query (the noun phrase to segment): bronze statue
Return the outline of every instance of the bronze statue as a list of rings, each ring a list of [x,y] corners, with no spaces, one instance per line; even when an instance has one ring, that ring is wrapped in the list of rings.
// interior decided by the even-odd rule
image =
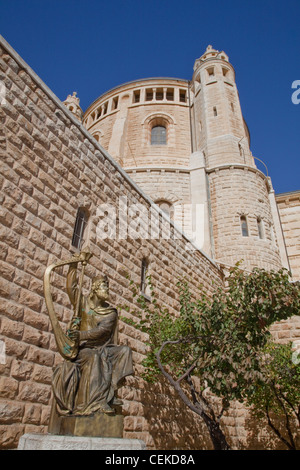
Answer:
[[[132,358],[131,349],[127,346],[113,344],[118,317],[117,310],[108,304],[109,290],[108,280],[106,276],[97,277],[93,279],[90,293],[86,297],[81,294],[85,267],[92,255],[87,251],[83,251],[79,254],[74,256],[69,260],[63,261],[50,265],[46,270],[44,278],[44,286],[45,298],[58,349],[65,361],[56,367],[52,382],[57,411],[61,415],[88,416],[100,411],[106,414],[114,414],[114,406],[123,404],[115,395],[116,391],[122,384],[126,376],[133,374]],[[69,264],[69,270],[67,276],[67,292],[74,309],[74,314],[67,333],[64,333],[57,319],[50,290],[51,286],[50,279],[51,273],[55,268]],[[77,281],[77,267],[80,262],[82,266],[79,285]]]

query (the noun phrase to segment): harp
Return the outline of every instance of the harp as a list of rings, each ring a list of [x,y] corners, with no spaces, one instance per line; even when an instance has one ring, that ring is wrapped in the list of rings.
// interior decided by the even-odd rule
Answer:
[[[88,252],[81,252],[80,254],[69,259],[52,264],[47,267],[44,274],[44,292],[45,300],[55,338],[56,344],[59,352],[64,359],[71,361],[75,359],[78,353],[78,344],[65,333],[62,328],[55,312],[54,304],[51,292],[51,273],[57,268],[72,264],[82,263],[82,267],[80,275],[79,285],[75,302],[73,318],[71,322],[71,329],[79,329],[81,313],[80,304],[81,306],[82,288],[85,268],[92,254]]]

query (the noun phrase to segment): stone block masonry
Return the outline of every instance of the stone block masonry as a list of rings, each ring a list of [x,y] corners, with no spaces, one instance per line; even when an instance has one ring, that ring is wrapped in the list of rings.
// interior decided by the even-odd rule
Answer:
[[[221,263],[232,265],[239,261],[243,260],[244,269],[252,269],[256,267],[278,270],[282,267],[279,250],[272,236],[273,220],[268,198],[268,191],[265,177],[259,170],[241,165],[225,165],[209,171],[213,227],[216,253],[216,259]],[[242,236],[240,216],[246,216],[248,228],[248,236]],[[258,231],[258,220],[262,221],[264,230],[260,239]]]
[[[178,305],[173,286],[179,276],[191,277],[194,287],[203,282],[207,290],[212,290],[212,281],[219,283],[222,275],[216,265],[202,253],[196,250],[186,238],[158,240],[136,238],[120,240],[108,239],[98,240],[96,231],[97,219],[93,217],[99,204],[109,203],[116,207],[120,196],[126,195],[129,205],[138,203],[149,209],[152,203],[42,82],[5,41],[1,39],[0,78],[6,86],[6,102],[0,108],[1,136],[0,142],[1,162],[1,204],[0,227],[1,258],[0,263],[1,282],[0,286],[1,310],[0,340],[3,345],[0,366],[0,446],[4,449],[15,448],[24,433],[47,433],[52,396],[51,383],[53,368],[61,359],[57,351],[43,296],[43,277],[46,266],[52,262],[70,256],[72,236],[78,207],[84,207],[89,210],[91,222],[89,229],[91,250],[94,254],[87,272],[87,282],[93,275],[105,271],[110,280],[111,302],[115,305],[126,303],[132,307],[132,299],[125,274],[129,272],[135,281],[139,282],[142,258],[147,256],[155,287],[159,295],[175,313]],[[198,448],[210,446],[200,420],[187,411],[165,383],[149,386],[140,378],[141,362],[145,350],[144,337],[133,328],[119,322],[119,341],[132,347],[136,375],[129,378],[121,393],[124,404],[124,438],[142,439],[149,449]],[[64,276],[61,272],[53,277],[57,314],[62,324],[67,324],[72,315],[65,291]],[[191,436],[190,428],[204,431]]]
[[[285,243],[288,254],[291,272],[292,272],[294,280],[300,280],[300,223],[299,225],[300,217],[300,191],[295,191],[290,193],[278,194],[276,198],[282,226],[285,237]]]
[[[0,156],[1,160],[0,185],[0,295],[1,299],[0,336],[0,449],[15,449],[22,434],[46,434],[50,414],[52,393],[51,388],[52,371],[61,359],[57,351],[43,296],[43,277],[46,266],[55,261],[68,258],[74,250],[71,241],[78,208],[83,206],[89,213],[89,224],[85,232],[94,255],[87,269],[86,286],[94,275],[104,272],[110,277],[111,304],[133,306],[133,298],[128,286],[127,272],[135,282],[140,282],[142,259],[147,259],[154,286],[160,301],[166,303],[175,315],[178,309],[178,298],[174,288],[177,278],[184,276],[190,280],[193,292],[201,283],[208,293],[222,282],[222,273],[217,265],[171,225],[171,237],[162,239],[136,237],[112,238],[99,238],[97,231],[97,208],[102,204],[109,204],[118,210],[120,197],[126,196],[129,205],[138,204],[145,209],[158,211],[152,202],[18,55],[4,40],[0,37],[0,80],[5,86],[5,99],[0,108]],[[202,421],[182,404],[174,391],[163,380],[156,385],[148,384],[141,379],[142,363],[146,348],[144,335],[119,321],[119,343],[129,345],[133,351],[135,375],[128,378],[119,395],[124,402],[124,439],[143,439],[148,449],[211,449],[211,444]],[[255,432],[255,444],[247,443],[245,425],[245,410],[238,405],[225,419],[226,431],[233,448],[263,446]],[[67,325],[72,314],[65,290],[65,272],[59,270],[53,278],[56,312],[62,326]],[[280,329],[275,329],[279,339],[284,339]]]

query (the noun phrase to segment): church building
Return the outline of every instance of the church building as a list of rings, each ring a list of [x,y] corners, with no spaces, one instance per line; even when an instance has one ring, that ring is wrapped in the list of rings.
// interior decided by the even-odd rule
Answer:
[[[123,168],[145,193],[206,253],[218,263],[231,266],[243,258],[245,268],[251,269],[256,266],[274,270],[282,266],[292,271],[294,279],[300,279],[300,195],[299,191],[281,195],[275,194],[270,177],[257,168],[258,159],[252,153],[250,147],[250,133],[242,113],[235,77],[235,72],[226,53],[220,52],[209,45],[203,55],[195,61],[191,80],[168,78],[153,78],[135,81],[121,85],[100,96],[82,113],[77,96],[69,96],[65,102],[66,106],[80,119],[91,134]]]
[[[76,93],[71,94],[62,102],[8,43],[0,35],[0,201],[0,244],[1,250],[0,273],[1,318],[0,329],[0,449],[15,449],[25,433],[47,434],[53,397],[52,383],[53,369],[63,360],[58,353],[45,301],[43,279],[46,268],[52,263],[67,259],[87,245],[93,255],[86,269],[82,287],[87,290],[94,276],[105,274],[109,280],[111,305],[128,307],[122,314],[137,308],[128,282],[128,272],[144,296],[148,298],[146,273],[150,273],[157,298],[176,316],[180,297],[175,288],[178,278],[186,277],[194,294],[201,284],[210,296],[215,286],[224,286],[224,274],[239,261],[247,272],[258,266],[272,271],[284,267],[291,271],[293,283],[300,280],[300,191],[275,195],[270,175],[258,168],[258,159],[251,151],[250,132],[243,116],[233,68],[226,53],[209,46],[195,62],[190,77],[184,79],[159,77],[141,79],[120,85],[101,95],[83,113]],[[149,450],[196,449],[212,449],[212,444],[203,421],[186,407],[168,383],[148,384],[141,378],[147,345],[146,335],[120,319],[118,326],[118,342],[131,348],[135,372],[120,390],[123,418],[123,438],[142,439]],[[274,436],[270,439],[266,424],[253,428],[249,420],[249,414],[239,402],[221,419],[232,449],[282,448],[282,443]],[[72,317],[72,309],[66,293],[66,273],[63,268],[53,278],[55,313],[62,328],[66,328]],[[274,325],[273,335],[280,342],[300,340],[300,316]]]

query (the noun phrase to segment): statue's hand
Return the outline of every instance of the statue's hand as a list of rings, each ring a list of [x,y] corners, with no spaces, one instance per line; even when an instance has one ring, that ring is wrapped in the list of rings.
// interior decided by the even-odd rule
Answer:
[[[68,335],[71,340],[75,342],[74,343],[78,345],[80,341],[80,331],[78,330],[69,330],[69,331]]]
[[[93,255],[92,254],[88,249],[88,248],[85,249],[80,252],[80,255],[81,259],[87,263]]]
[[[74,256],[73,254],[72,259],[73,263],[88,263],[91,258],[93,255],[88,250],[84,250],[79,253],[74,253]]]
[[[87,263],[92,256],[92,254],[88,251],[87,251],[84,250],[79,253],[74,254],[72,257],[72,262],[75,263],[82,262]]]

